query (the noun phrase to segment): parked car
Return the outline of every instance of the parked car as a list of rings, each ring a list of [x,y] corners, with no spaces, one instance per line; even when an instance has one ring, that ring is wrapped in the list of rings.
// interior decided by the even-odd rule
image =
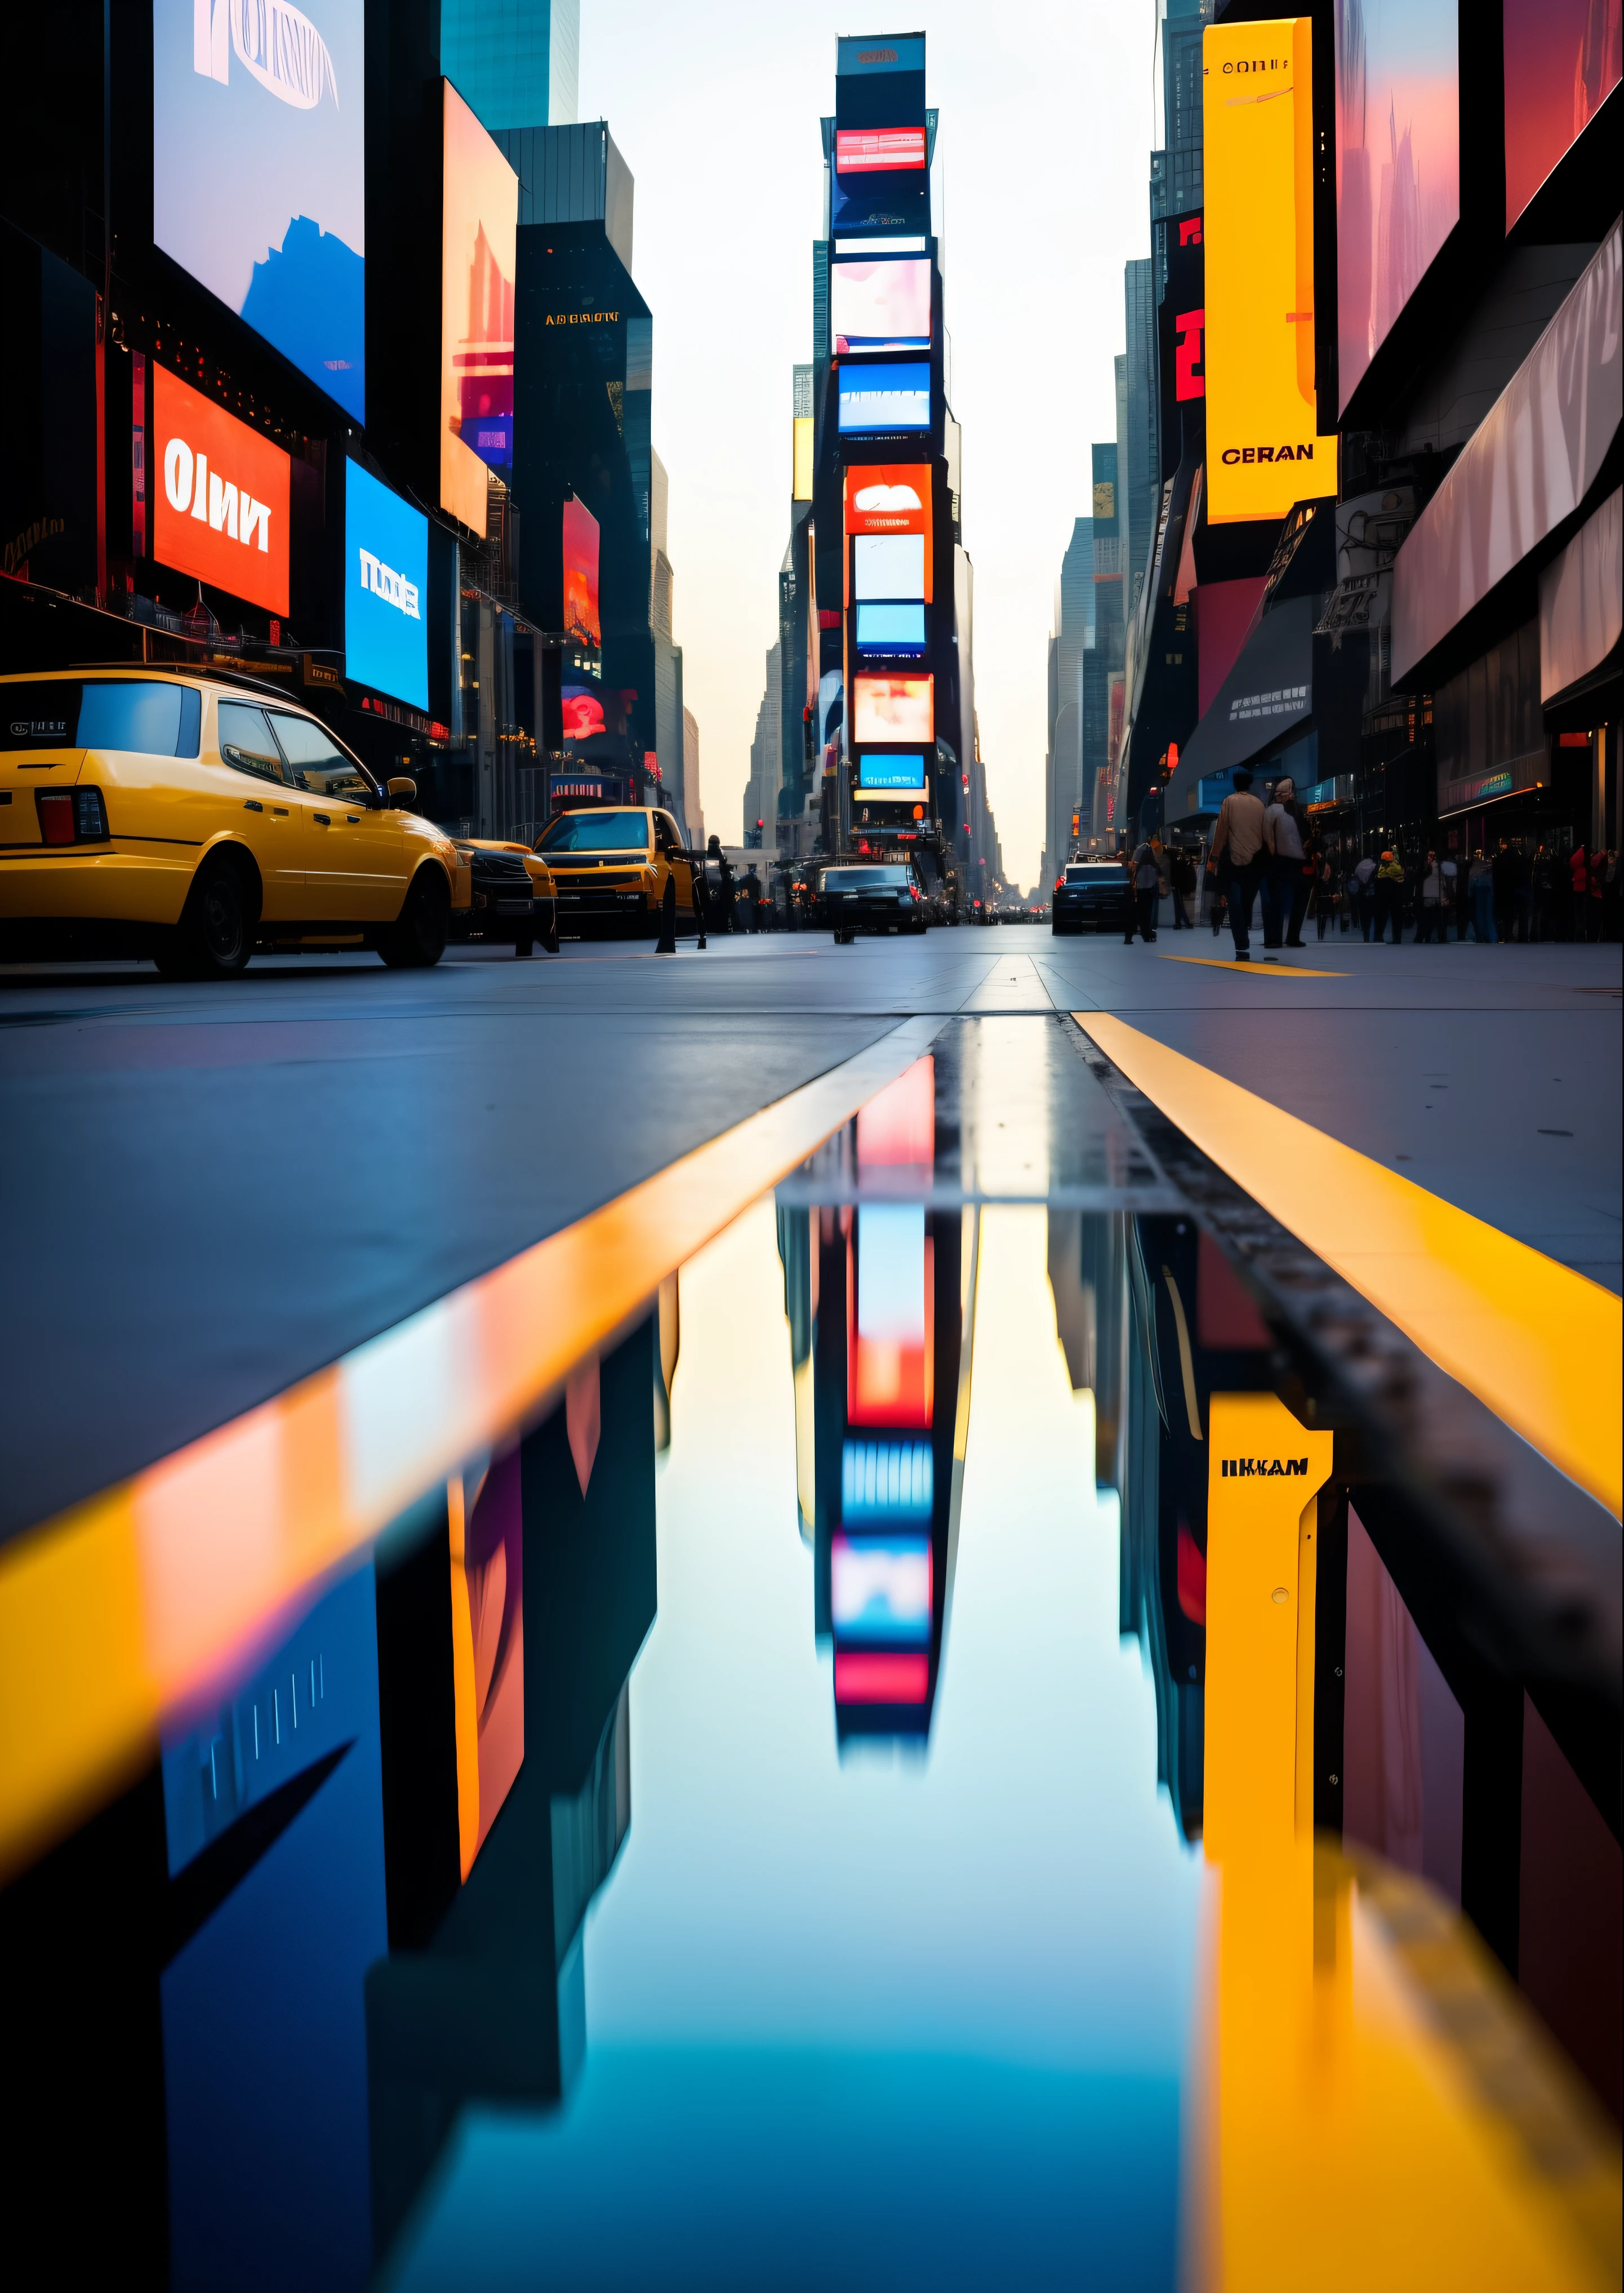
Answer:
[[[0,677],[0,953],[12,960],[68,956],[147,956],[169,976],[223,976],[241,971],[255,950],[372,948],[392,967],[432,966],[443,952],[451,916],[470,904],[471,871],[443,831],[409,809],[417,791],[408,776],[381,783],[316,717],[290,706],[281,693],[246,678],[158,668],[119,667]]]
[[[909,864],[894,861],[829,865],[822,873],[821,895],[825,919],[836,944],[852,944],[858,932],[925,934],[929,921],[927,903]]]
[[[452,936],[460,940],[513,944],[517,957],[529,958],[537,939],[549,952],[558,953],[560,945],[555,891],[551,871],[544,859],[521,842],[455,838],[457,853],[468,860],[471,869],[472,892],[469,909],[454,921]]]
[[[559,929],[585,936],[649,936],[658,929],[667,880],[675,878],[678,932],[697,929],[694,879],[702,871],[703,860],[683,849],[674,817],[659,808],[617,806],[570,811],[557,815],[533,847],[551,872]]]
[[[1051,905],[1052,935],[1122,929],[1130,891],[1121,863],[1114,859],[1092,857],[1066,863],[1054,890]]]

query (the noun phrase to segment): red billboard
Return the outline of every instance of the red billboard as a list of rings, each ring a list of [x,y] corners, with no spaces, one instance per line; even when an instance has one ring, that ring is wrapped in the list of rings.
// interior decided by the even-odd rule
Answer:
[[[165,369],[151,364],[153,458],[159,482],[151,490],[152,555],[159,563],[279,616],[288,611],[290,465],[287,453]]]
[[[599,595],[600,531],[598,521],[579,499],[570,496],[563,504],[562,518],[563,617],[565,631],[576,644],[594,652],[601,650],[602,639]]]
[[[926,161],[925,129],[923,126],[890,128],[837,129],[836,139],[836,169],[840,174],[925,168]]]
[[[1624,10],[1619,0],[1504,0],[1503,26],[1505,96],[1506,227],[1508,231],[1555,167],[1620,80]]]

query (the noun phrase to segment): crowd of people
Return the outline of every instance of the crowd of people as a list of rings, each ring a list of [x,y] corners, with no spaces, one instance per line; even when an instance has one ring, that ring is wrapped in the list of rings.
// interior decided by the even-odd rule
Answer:
[[[1195,928],[1204,910],[1215,937],[1228,924],[1237,961],[1250,961],[1253,912],[1261,908],[1264,960],[1278,960],[1281,950],[1305,948],[1307,923],[1321,942],[1329,932],[1357,932],[1364,941],[1399,944],[1410,933],[1416,944],[1469,939],[1480,944],[1617,940],[1621,934],[1619,854],[1578,843],[1569,851],[1542,841],[1531,855],[1502,836],[1491,851],[1478,847],[1463,860],[1434,849],[1408,864],[1394,846],[1352,860],[1327,843],[1298,803],[1291,779],[1276,782],[1267,805],[1253,790],[1252,774],[1241,771],[1219,812],[1203,869],[1187,847],[1165,845],[1159,832],[1118,855],[1131,885],[1125,939],[1155,940],[1162,902],[1170,896],[1173,929]]]

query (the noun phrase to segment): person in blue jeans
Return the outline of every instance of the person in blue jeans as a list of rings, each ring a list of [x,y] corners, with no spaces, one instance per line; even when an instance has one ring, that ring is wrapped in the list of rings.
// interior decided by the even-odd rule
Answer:
[[[1233,792],[1222,801],[1207,866],[1225,893],[1236,960],[1250,962],[1250,917],[1267,855],[1264,826],[1264,806],[1252,792],[1252,774],[1242,769],[1234,774]]]

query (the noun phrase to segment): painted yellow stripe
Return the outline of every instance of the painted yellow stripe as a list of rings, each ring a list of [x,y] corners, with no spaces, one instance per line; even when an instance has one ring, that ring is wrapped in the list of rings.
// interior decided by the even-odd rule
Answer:
[[[1074,1012],[1075,1021],[1137,1088],[1238,1184],[1523,1438],[1618,1516],[1624,1508],[1624,1300],[1112,1017]]]
[[[1163,952],[1159,960],[1201,965],[1266,979],[1287,978],[1345,978],[1352,975],[1337,971],[1328,971],[1283,964],[1267,965],[1254,960],[1243,964],[1233,958],[1207,958],[1180,955]]]
[[[472,1455],[501,1442],[550,1406],[572,1367],[631,1321],[669,1275],[926,1051],[941,1021],[918,1017],[590,1214],[146,1471],[12,1542],[0,1554],[0,1878],[65,1832],[142,1765],[163,1716],[200,1701],[312,1591]]]

